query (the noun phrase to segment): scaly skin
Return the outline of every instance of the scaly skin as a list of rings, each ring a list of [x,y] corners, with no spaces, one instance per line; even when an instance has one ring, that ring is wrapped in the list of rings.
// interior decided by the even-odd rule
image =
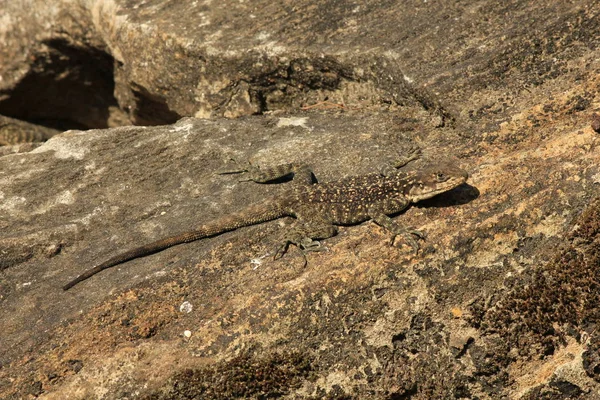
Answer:
[[[22,143],[42,142],[47,140],[60,131],[52,129],[18,120],[0,115],[0,146],[11,145]]]
[[[395,235],[403,235],[407,242],[417,250],[418,246],[413,236],[422,237],[420,232],[406,229],[388,216],[400,212],[413,203],[427,199],[462,185],[468,178],[467,172],[453,165],[447,164],[434,165],[418,171],[408,172],[393,170],[385,174],[373,174],[351,177],[332,183],[312,184],[311,171],[304,165],[288,164],[264,170],[253,168],[237,172],[250,172],[250,181],[267,182],[294,173],[294,180],[291,188],[282,194],[201,226],[197,229],[151,243],[120,254],[85,272],[67,284],[62,289],[67,290],[101,271],[133,259],[150,255],[176,245],[214,236],[243,227],[257,224],[287,216],[295,217],[297,221],[284,238],[275,256],[283,256],[289,244],[294,244],[307,251],[319,250],[321,244],[314,239],[325,239],[335,235],[337,231],[335,225],[357,224],[370,219],[389,230]]]

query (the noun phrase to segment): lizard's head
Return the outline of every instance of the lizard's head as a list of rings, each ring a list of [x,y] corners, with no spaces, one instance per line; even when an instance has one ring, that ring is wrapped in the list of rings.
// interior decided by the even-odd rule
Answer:
[[[441,193],[448,191],[465,183],[468,177],[468,173],[464,170],[456,166],[447,164],[445,165],[438,165],[426,168],[419,172],[414,178],[413,183],[408,191],[407,196],[413,203],[433,197]]]

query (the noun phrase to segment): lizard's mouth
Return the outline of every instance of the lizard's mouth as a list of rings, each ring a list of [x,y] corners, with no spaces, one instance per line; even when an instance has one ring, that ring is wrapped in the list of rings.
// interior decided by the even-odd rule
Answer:
[[[409,198],[413,203],[428,199],[433,197],[439,194],[446,192],[455,188],[461,185],[467,181],[467,177],[463,176],[451,178],[444,182],[437,183],[434,187],[421,187],[417,186],[412,188],[409,193]]]

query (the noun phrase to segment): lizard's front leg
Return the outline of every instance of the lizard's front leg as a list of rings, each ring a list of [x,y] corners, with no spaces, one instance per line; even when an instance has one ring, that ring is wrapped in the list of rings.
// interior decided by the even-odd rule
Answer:
[[[400,224],[388,216],[387,214],[394,214],[402,211],[410,205],[410,201],[406,198],[402,197],[398,197],[376,203],[369,208],[368,213],[370,217],[374,222],[388,230],[393,234],[392,243],[393,244],[396,236],[402,236],[411,247],[417,252],[419,248],[419,246],[415,238],[420,239],[424,239],[424,234],[420,231],[408,228]]]

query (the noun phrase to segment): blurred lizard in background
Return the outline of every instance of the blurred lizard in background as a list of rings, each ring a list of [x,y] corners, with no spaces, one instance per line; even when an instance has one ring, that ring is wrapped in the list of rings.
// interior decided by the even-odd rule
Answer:
[[[13,145],[21,143],[42,142],[47,140],[56,134],[61,132],[57,130],[43,126],[34,124],[0,115],[0,146],[7,145]]]

